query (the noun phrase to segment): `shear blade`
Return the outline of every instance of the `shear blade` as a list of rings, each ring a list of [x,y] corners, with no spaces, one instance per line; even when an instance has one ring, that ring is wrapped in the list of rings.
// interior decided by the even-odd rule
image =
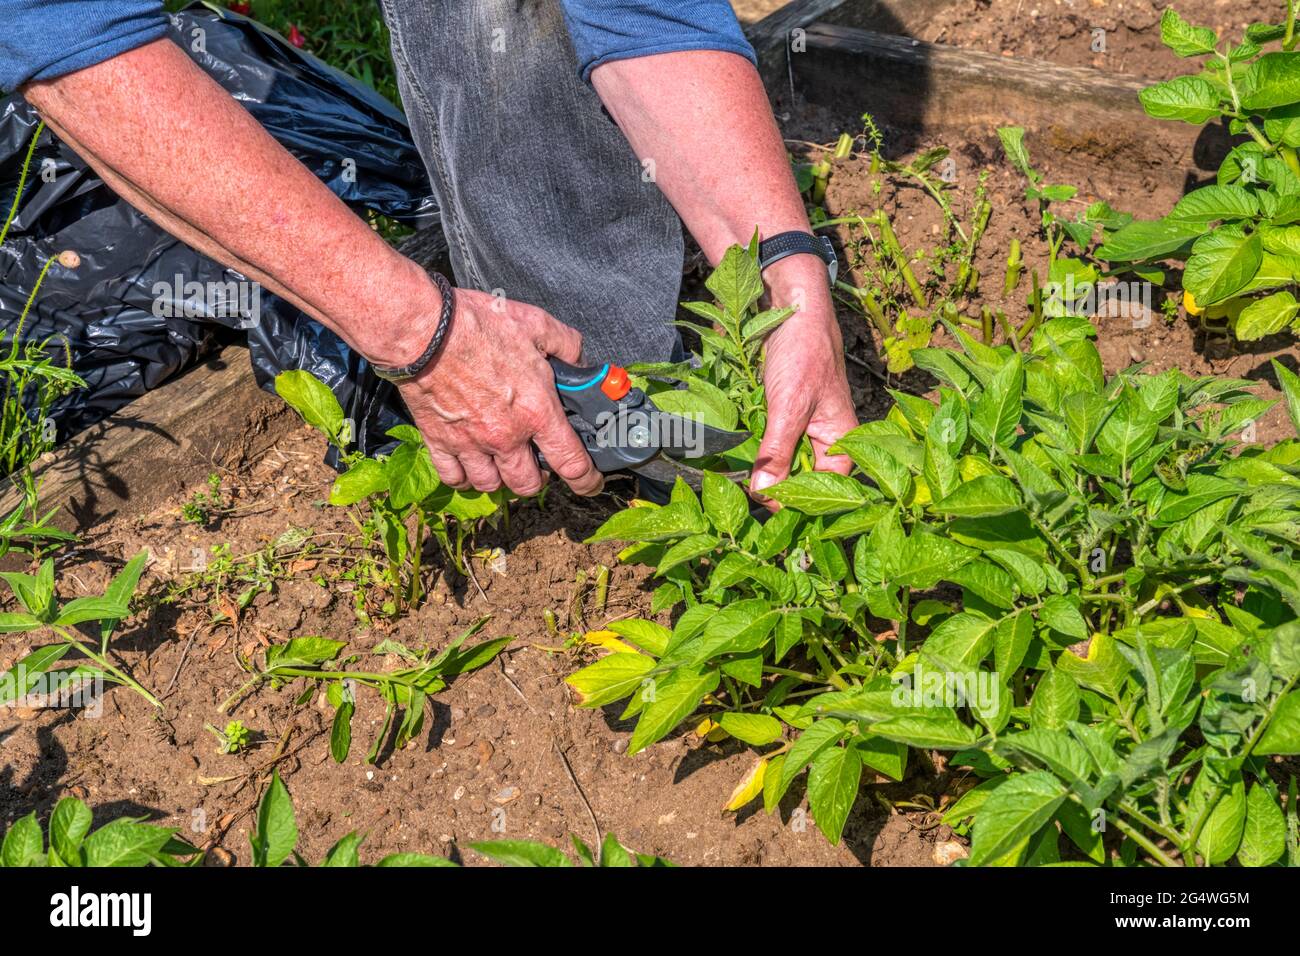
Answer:
[[[687,417],[661,411],[648,396],[644,402],[646,410],[652,413],[655,433],[659,450],[673,459],[687,459],[704,458],[721,454],[742,444],[751,437],[748,433],[717,428]]]
[[[652,480],[671,485],[680,477],[696,492],[701,490],[704,471],[660,454],[631,469],[637,474]],[[741,485],[748,477],[748,473],[743,471],[713,472],[712,473]]]

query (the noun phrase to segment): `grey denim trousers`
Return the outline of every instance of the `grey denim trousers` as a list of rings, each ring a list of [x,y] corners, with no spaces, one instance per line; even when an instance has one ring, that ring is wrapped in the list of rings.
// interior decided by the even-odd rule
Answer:
[[[407,117],[440,205],[457,284],[539,306],[583,334],[586,363],[660,361],[675,357],[681,346],[672,321],[680,288],[683,244],[680,219],[643,168],[592,88],[583,82],[557,0],[381,0]]]

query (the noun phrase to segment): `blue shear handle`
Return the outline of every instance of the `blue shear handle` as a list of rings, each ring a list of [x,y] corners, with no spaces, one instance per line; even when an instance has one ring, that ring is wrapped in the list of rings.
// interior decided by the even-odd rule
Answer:
[[[562,392],[577,392],[599,387],[609,372],[609,362],[598,368],[573,366],[551,357],[549,361],[555,375],[557,389]]]

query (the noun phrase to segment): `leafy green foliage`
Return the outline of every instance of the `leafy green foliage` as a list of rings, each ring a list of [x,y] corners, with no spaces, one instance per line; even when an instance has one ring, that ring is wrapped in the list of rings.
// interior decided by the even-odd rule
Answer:
[[[572,868],[573,864],[569,857],[559,850],[544,843],[524,840],[501,840],[470,843],[472,849],[495,862],[510,867]],[[574,850],[582,866],[604,868],[671,867],[675,865],[662,858],[632,851],[622,845],[613,834],[606,834],[597,854],[583,841],[576,836],[571,837]]]
[[[32,694],[57,695],[70,693],[80,686],[97,681],[128,686],[160,710],[162,705],[150,692],[109,659],[109,643],[119,623],[131,615],[130,604],[149,554],[143,550],[126,564],[101,595],[85,596],[60,603],[55,592],[54,559],[44,559],[36,573],[0,572],[23,611],[0,613],[0,634],[48,630],[59,640],[37,648],[0,676],[0,704],[10,703]],[[98,622],[98,641],[92,644],[76,629],[79,625]],[[86,660],[62,667],[69,654],[74,652]]]
[[[86,385],[71,369],[71,350],[66,338],[53,350],[51,346],[59,336],[51,336],[42,341],[24,341],[23,334],[29,313],[47,273],[56,263],[74,269],[78,259],[66,253],[48,257],[30,292],[12,332],[7,355],[0,356],[0,475],[24,470],[43,453],[53,447],[56,435],[49,412],[55,400]],[[5,240],[16,217],[27,182],[34,150],[45,127],[41,122],[31,137],[20,172],[14,195],[0,235],[0,244]]]
[[[35,812],[18,820],[0,836],[0,868],[43,866],[84,867],[194,866],[201,862],[201,851],[176,837],[176,829],[147,824],[140,818],[120,817],[92,831],[92,810],[78,799],[66,797],[58,802],[48,824],[48,847]],[[260,802],[250,837],[251,863],[255,867],[309,866],[297,849],[300,833],[291,796],[276,769]],[[474,843],[471,847],[489,859],[507,866],[570,867],[572,862],[564,853],[544,844],[520,839]],[[663,859],[629,850],[611,834],[606,836],[597,855],[576,836],[572,840],[576,855],[584,867],[661,867],[674,865]],[[365,835],[352,831],[336,842],[318,865],[322,867],[359,867]],[[379,867],[456,867],[453,861],[441,856],[404,852],[384,856],[375,865]]]
[[[757,261],[757,235],[748,247],[735,246],[728,250],[706,283],[718,303],[686,302],[682,306],[697,319],[677,322],[688,333],[687,341],[697,340],[696,362],[632,364],[628,368],[634,383],[652,397],[658,409],[726,430],[748,430],[752,436],[761,436],[766,425],[766,407],[759,372],[765,338],[795,312],[790,308],[762,310],[758,304],[764,289]],[[741,469],[751,468],[759,445],[756,437],[713,461],[703,460],[701,466]],[[811,455],[810,446],[803,453]]]
[[[48,823],[48,846],[35,812],[15,821],[4,835],[0,848],[0,867],[8,868],[40,866],[91,867],[185,866],[197,861],[199,850],[176,837],[176,830],[145,823],[143,818],[120,817],[92,831],[92,811],[82,801],[66,796],[57,803]]]
[[[635,753],[699,717],[763,750],[726,808],[762,797],[769,813],[804,772],[812,816],[829,839],[839,839],[865,771],[902,779],[910,748],[945,750],[987,782],[948,813],[958,827],[974,817],[973,863],[1041,863],[1059,859],[1062,848],[1098,862],[1145,857],[1160,863],[1274,860],[1282,804],[1266,772],[1268,755],[1300,751],[1300,571],[1300,439],[1266,449],[1241,438],[1272,404],[1252,396],[1249,382],[1130,368],[1107,380],[1085,319],[1047,319],[1024,349],[988,347],[957,330],[962,351],[920,350],[916,359],[941,381],[937,403],[902,395],[884,420],[860,425],[837,444],[857,465],[854,477],[803,473],[769,490],[785,507],[765,523],[738,514],[716,484],[699,497],[679,483],[670,504],[615,514],[592,538],[633,540],[621,558],[656,569],[655,609],[683,608],[671,630],[647,621],[614,621],[608,626],[635,649],[611,654],[569,677],[587,707],[625,701],[621,717],[637,720],[627,752]]]
[[[1145,110],[1154,117],[1199,125],[1222,121],[1239,140],[1219,168],[1215,182],[1189,193],[1161,220],[1133,222],[1108,235],[1097,256],[1119,266],[1142,269],[1169,258],[1185,262],[1183,284],[1187,309],[1207,326],[1225,328],[1245,342],[1288,330],[1300,334],[1300,310],[1293,291],[1300,282],[1300,139],[1300,58],[1292,9],[1285,25],[1253,24],[1237,45],[1224,42],[1213,30],[1188,23],[1172,8],[1162,19],[1162,39],[1178,56],[1202,59],[1202,72],[1155,84],[1140,94]]]
[[[427,649],[416,651],[394,640],[381,641],[371,653],[396,655],[406,665],[384,672],[366,671],[352,667],[358,656],[340,657],[347,643],[317,636],[295,638],[266,648],[261,667],[240,661],[254,676],[220,706],[227,711],[237,699],[265,682],[275,689],[300,679],[325,687],[327,699],[335,711],[329,748],[336,762],[343,763],[350,753],[356,688],[364,685],[379,693],[386,706],[385,718],[366,759],[375,764],[395,727],[394,749],[401,749],[421,732],[431,697],[444,689],[455,676],[473,671],[491,662],[513,638],[496,638],[465,647],[465,641],[484,627],[490,618],[484,617],[452,640],[437,655]],[[300,704],[311,699],[313,687],[298,696]]]
[[[330,504],[342,507],[364,504],[369,513],[362,525],[365,538],[386,557],[386,569],[378,581],[393,594],[384,608],[394,617],[404,605],[416,606],[425,594],[421,568],[425,537],[430,534],[439,542],[451,563],[463,574],[469,574],[464,547],[473,528],[483,521],[495,521],[509,492],[462,492],[441,484],[419,431],[410,425],[397,425],[387,434],[398,442],[388,455],[371,459],[348,449],[352,441],[351,426],[329,388],[305,370],[282,371],[275,379],[277,393],[338,449],[346,470],[336,479],[329,495]]]

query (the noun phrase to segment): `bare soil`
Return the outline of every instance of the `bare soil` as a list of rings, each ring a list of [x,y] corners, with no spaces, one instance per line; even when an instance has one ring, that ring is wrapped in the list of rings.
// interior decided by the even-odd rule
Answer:
[[[1045,60],[1062,65],[1093,67],[1108,72],[1161,80],[1190,71],[1188,61],[1181,60],[1161,44],[1159,22],[1164,9],[1171,5],[1194,24],[1213,27],[1221,36],[1236,42],[1250,22],[1283,22],[1287,10],[1283,0],[1176,0],[1172,4],[1153,0],[965,0],[908,2],[868,0],[850,0],[826,17],[833,22],[914,37],[921,40],[1002,55]]]

